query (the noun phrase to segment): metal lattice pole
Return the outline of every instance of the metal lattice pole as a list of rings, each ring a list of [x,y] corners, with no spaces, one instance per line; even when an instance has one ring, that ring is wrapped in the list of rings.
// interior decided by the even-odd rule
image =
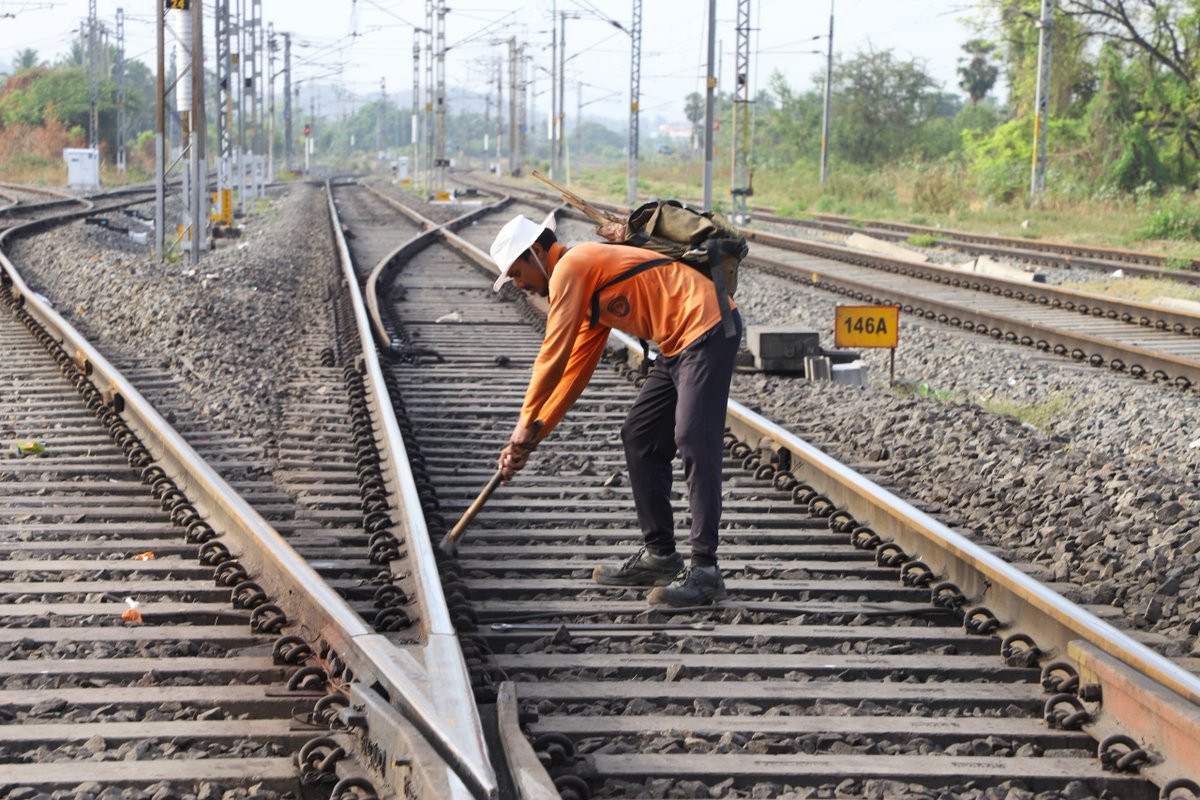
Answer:
[[[214,57],[217,74],[217,132],[216,136],[218,181],[218,205],[221,220],[231,222],[232,185],[231,180],[232,158],[232,85],[233,79],[231,53],[229,0],[218,0],[214,7],[215,31],[215,52]]]
[[[704,180],[704,210],[712,210],[712,175],[714,112],[714,92],[717,82],[715,71],[716,59],[715,34],[716,12],[716,0],[709,0],[707,68],[704,141],[705,147]]]
[[[446,92],[445,69],[445,21],[446,9],[445,0],[438,0],[436,26],[437,71],[436,106],[436,140],[437,191],[441,192],[445,190],[445,177],[448,160],[446,156]]]
[[[123,8],[118,8],[116,12],[116,28],[117,46],[115,76],[117,87],[117,125],[116,148],[116,161],[118,172],[123,175],[126,170],[126,130],[127,122],[126,113],[125,60],[124,35],[124,19]]]
[[[264,119],[263,107],[264,103],[263,81],[264,45],[262,10],[261,0],[252,0],[251,31],[253,44],[251,55],[252,75],[248,83],[252,106],[252,132],[251,149],[253,153],[260,155],[265,151],[263,139]]]
[[[192,105],[191,111],[190,162],[192,196],[191,201],[191,264],[198,264],[201,250],[206,248],[206,205],[204,201],[207,187],[206,174],[206,117],[204,100],[203,63],[203,27],[202,4],[199,0],[193,0],[190,13],[192,18],[191,63]]]
[[[750,190],[749,154],[750,102],[749,64],[750,60],[750,0],[738,0],[736,39],[734,100],[733,105],[732,168],[731,194],[732,220],[735,225],[746,225],[750,220],[747,201]]]
[[[285,163],[286,171],[290,174],[293,170],[293,137],[292,126],[293,114],[292,109],[293,95],[292,91],[291,50],[291,44],[290,33],[284,33],[284,127],[285,149]]]
[[[1037,82],[1032,173],[1031,180],[1031,198],[1035,203],[1045,188],[1046,143],[1050,87],[1051,54],[1054,0],[1042,0],[1041,9]]]
[[[89,8],[87,36],[86,70],[88,75],[89,97],[89,147],[93,149],[99,149],[99,122],[98,117],[99,95],[99,61],[97,0],[89,0]]]
[[[165,148],[166,144],[165,129],[166,108],[165,89],[165,16],[167,12],[163,6],[158,6],[155,15],[156,47],[155,138],[155,219],[154,236],[156,261],[163,262],[165,256],[164,247],[165,223]]]
[[[523,43],[518,48],[518,72],[519,78],[517,94],[517,164],[521,174],[525,173],[527,160],[528,108],[528,99],[527,95],[529,83],[527,79],[527,63],[528,57],[525,53],[525,47]]]
[[[552,179],[561,181],[561,170],[558,162],[557,141],[558,115],[558,82],[561,78],[558,71],[558,55],[559,45],[557,29],[553,22],[556,14],[556,4],[552,4],[551,32],[552,38],[551,69],[551,85],[550,90],[551,102],[550,121],[548,126],[547,135],[549,146],[550,174]]]
[[[517,63],[517,57],[518,49],[515,37],[511,37],[508,41],[509,57],[509,128],[508,135],[509,174],[514,175],[519,175],[519,170],[517,152],[518,148],[517,139],[517,82],[518,78]]]
[[[419,183],[421,150],[422,126],[420,107],[420,36],[422,29],[413,27],[413,90],[411,111],[410,130],[412,145],[412,155],[409,166],[409,176],[411,183],[414,187]]]
[[[555,147],[557,154],[557,163],[562,174],[568,182],[570,178],[567,171],[564,154],[565,140],[565,85],[566,81],[565,68],[565,30],[566,12],[560,12],[560,18],[558,80],[558,115]]]
[[[831,5],[826,66],[822,123],[821,157],[820,181],[822,185],[826,183],[828,175],[828,153],[831,98],[834,22],[834,0],[831,0]]]
[[[274,80],[276,76],[275,67],[275,56],[277,45],[273,24],[269,22],[267,28],[268,78],[267,82],[268,90],[267,131],[267,181],[273,180],[274,176],[275,114],[275,101]]]
[[[431,190],[433,185],[433,154],[436,149],[436,145],[433,139],[434,119],[434,55],[433,51],[434,33],[434,0],[426,0],[426,33],[425,60],[425,107],[423,139],[426,145],[423,162],[424,186],[426,191]]]
[[[640,132],[639,124],[641,49],[642,23],[642,0],[633,0],[633,13],[630,33],[631,39],[630,116],[628,150],[627,189],[627,203],[632,210],[637,206],[638,165]]]
[[[379,108],[377,131],[377,156],[382,155],[384,147],[384,135],[383,135],[386,111],[385,112],[387,99],[386,88],[386,78],[381,76],[380,83],[380,88],[381,94]]]

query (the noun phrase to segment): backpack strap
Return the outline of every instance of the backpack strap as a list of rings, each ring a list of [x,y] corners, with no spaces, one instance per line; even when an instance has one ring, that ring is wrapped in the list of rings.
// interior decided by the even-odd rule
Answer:
[[[590,310],[590,328],[597,328],[600,312],[600,293],[606,289],[614,285],[654,267],[675,263],[675,259],[667,258],[659,258],[650,260],[637,264],[612,278],[597,288],[591,297]]]
[[[725,279],[724,271],[720,263],[722,250],[729,250],[725,245],[734,244],[727,241],[711,239],[704,243],[708,250],[708,267],[717,295],[717,300],[720,311],[725,338],[732,338],[738,335],[736,323],[732,315]],[[738,249],[744,249],[744,244]]]

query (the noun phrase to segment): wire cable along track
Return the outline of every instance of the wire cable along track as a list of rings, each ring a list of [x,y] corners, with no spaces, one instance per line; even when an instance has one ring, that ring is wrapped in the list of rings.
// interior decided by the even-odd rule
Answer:
[[[514,482],[495,491],[452,557],[441,560],[443,591],[472,671],[477,701],[495,709],[508,763],[527,797],[746,796],[973,796],[1015,788],[1044,796],[1157,797],[1161,786],[1190,779],[1194,764],[1171,738],[1195,727],[1198,681],[1191,675],[787,432],[732,401],[727,422],[726,495],[721,551],[730,597],[713,607],[666,611],[647,607],[643,592],[592,584],[592,566],[628,556],[639,545],[617,432],[640,379],[636,345],[615,335],[606,361],[577,405]],[[428,220],[425,248],[406,247],[371,277],[380,295],[376,326],[389,349],[385,376],[432,536],[443,535],[486,483],[518,409],[540,338],[540,310],[512,288],[495,297],[486,249],[502,223],[530,202],[506,200],[441,225]],[[1129,697],[1169,699],[1142,715],[1121,710]],[[531,747],[545,773],[537,780],[527,758]],[[1169,735],[1155,730],[1175,707]]]

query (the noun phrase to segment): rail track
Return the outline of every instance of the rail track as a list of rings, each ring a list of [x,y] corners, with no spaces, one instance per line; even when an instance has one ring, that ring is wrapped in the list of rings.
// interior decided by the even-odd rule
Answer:
[[[995,339],[1031,347],[1100,368],[1152,379],[1184,389],[1200,386],[1200,314],[1037,283],[1016,281],[874,254],[841,246],[798,239],[755,229],[744,231],[753,244],[747,263],[772,274],[867,303],[897,305],[905,312]],[[527,202],[549,210],[557,201],[543,192],[523,188],[513,191]]]
[[[932,239],[932,246],[943,247],[974,255],[991,255],[1039,265],[1069,269],[1082,268],[1111,272],[1119,268],[1127,273],[1195,283],[1200,281],[1200,263],[1190,260],[1181,264],[1173,264],[1170,258],[1154,254],[1117,248],[1102,248],[1076,244],[983,234],[881,220],[859,220],[837,215],[820,214],[809,220],[787,218],[767,212],[755,212],[755,219],[765,222],[813,228],[841,233],[859,232],[893,241],[903,241],[914,236],[926,236]]]
[[[22,450],[9,453],[0,469],[0,531],[5,537],[4,668],[0,684],[4,746],[0,750],[0,796],[31,796],[39,792],[120,790],[132,796],[193,796],[232,791],[236,796],[423,797],[496,797],[497,791],[470,696],[467,672],[441,603],[427,541],[399,498],[413,491],[380,411],[365,315],[344,248],[331,248],[330,296],[339,337],[325,339],[307,384],[301,384],[280,447],[280,488],[263,479],[264,469],[233,437],[200,428],[181,436],[137,387],[24,283],[13,263],[2,260],[6,359],[0,421]],[[136,368],[130,372],[155,400],[170,403],[171,377]]]
[[[233,791],[235,796],[476,797],[780,796],[809,791],[877,796],[978,796],[990,789],[1119,797],[1200,797],[1194,767],[1200,687],[1192,676],[736,402],[730,405],[723,559],[732,598],[715,607],[668,613],[648,608],[639,593],[595,587],[588,578],[593,563],[627,556],[636,541],[615,431],[639,379],[637,360],[618,340],[582,402],[518,480],[495,495],[453,558],[432,547],[483,484],[509,428],[540,340],[538,307],[513,293],[492,295],[483,249],[512,212],[541,213],[541,206],[508,201],[439,224],[357,185],[335,185],[328,203],[338,271],[330,277],[331,327],[312,326],[310,374],[295,377],[275,482],[239,443],[185,423],[186,438],[165,423],[163,410],[178,418],[170,377],[137,368],[124,376],[1,261],[8,317],[0,319],[8,360],[0,420],[17,438],[39,438],[0,468],[0,530],[9,540],[5,613],[0,796],[120,788],[137,796]],[[122,619],[133,597],[142,621]]]
[[[530,797],[781,796],[803,791],[872,796],[980,796],[989,786],[1066,793],[1076,780],[1095,796],[1155,797],[1163,785],[1178,798],[1195,789],[1195,764],[1172,738],[1196,723],[1197,679],[786,432],[732,402],[728,421],[727,494],[722,556],[731,598],[715,606],[671,613],[647,607],[640,592],[600,588],[589,581],[594,563],[624,558],[638,545],[616,432],[639,378],[625,347],[615,343],[607,364],[530,468],[491,498],[454,558],[442,559],[444,591],[483,702],[495,701],[507,757]],[[390,351],[387,379],[433,536],[444,533],[486,482],[513,420],[540,340],[537,308],[514,292],[493,297],[484,252],[500,225],[515,213],[544,214],[544,206],[523,198],[474,212],[406,243],[368,279],[380,296],[374,325]],[[1140,714],[1123,711],[1141,682],[1177,699]],[[515,734],[520,728],[548,773],[538,776]]]

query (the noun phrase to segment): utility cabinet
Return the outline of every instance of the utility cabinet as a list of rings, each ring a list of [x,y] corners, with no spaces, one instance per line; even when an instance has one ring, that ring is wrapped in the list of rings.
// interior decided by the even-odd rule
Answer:
[[[98,189],[100,185],[100,161],[98,148],[65,148],[62,153],[68,168],[68,184],[69,188],[92,189]]]

